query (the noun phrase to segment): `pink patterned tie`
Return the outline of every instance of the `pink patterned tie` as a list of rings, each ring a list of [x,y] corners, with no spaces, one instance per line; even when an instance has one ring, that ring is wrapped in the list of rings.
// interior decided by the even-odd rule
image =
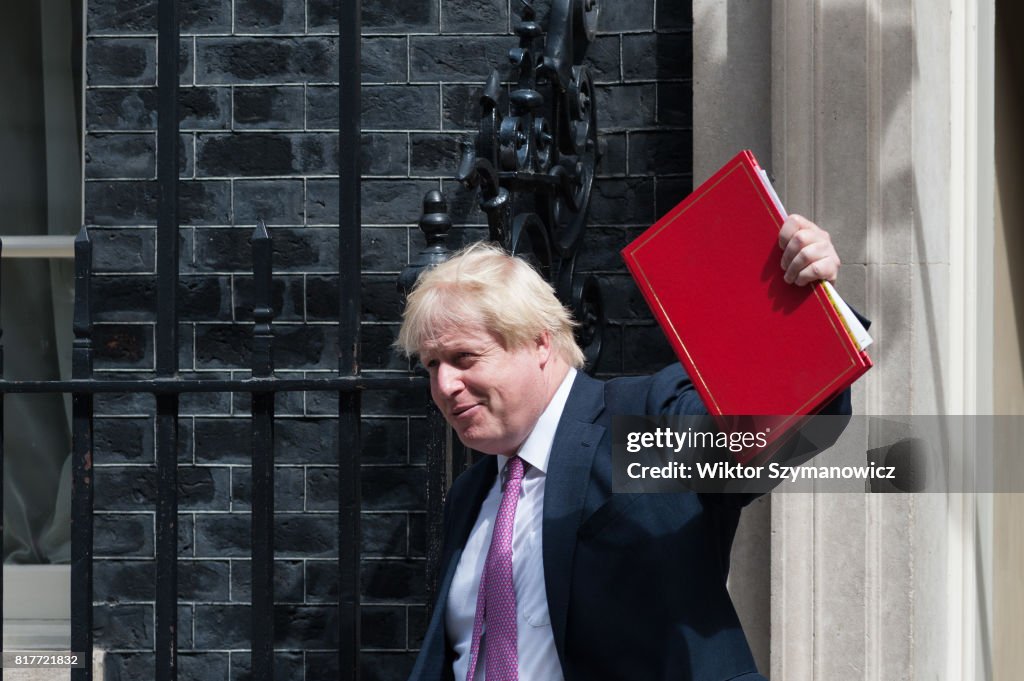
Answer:
[[[499,507],[479,589],[467,681],[473,681],[477,664],[481,637],[486,619],[486,681],[518,681],[517,634],[517,614],[512,569],[512,544],[514,519],[524,472],[524,462],[516,455],[508,461],[505,468],[506,478],[502,499]]]

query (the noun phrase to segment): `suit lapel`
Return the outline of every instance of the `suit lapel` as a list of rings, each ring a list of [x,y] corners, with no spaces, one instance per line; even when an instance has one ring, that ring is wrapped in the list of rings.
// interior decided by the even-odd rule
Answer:
[[[454,549],[456,554],[460,554],[469,536],[483,502],[492,486],[497,475],[497,456],[486,456],[483,460],[477,463],[464,473],[466,477],[464,499],[453,499],[453,506],[449,509],[450,517],[450,536],[448,545]],[[453,556],[453,562],[457,563],[457,556]]]
[[[553,441],[545,485],[543,516],[543,556],[545,583],[553,635],[560,658],[564,658],[564,649],[569,599],[571,569],[576,545],[576,537],[595,454],[605,433],[605,428],[593,422],[604,407],[604,385],[580,372],[576,378]]]
[[[487,457],[464,473],[467,478],[462,488],[466,491],[458,498],[453,498],[451,506],[448,510],[450,523],[441,560],[442,571],[433,613],[422,646],[431,648],[431,654],[427,656],[420,654],[411,679],[442,679],[450,676],[450,664],[446,654],[445,611],[449,592],[459,560],[480,508],[497,474],[496,457]]]

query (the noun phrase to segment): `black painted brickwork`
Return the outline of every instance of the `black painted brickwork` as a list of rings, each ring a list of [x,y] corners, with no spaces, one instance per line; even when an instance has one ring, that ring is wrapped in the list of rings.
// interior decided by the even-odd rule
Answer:
[[[333,0],[182,0],[181,95],[180,363],[184,373],[214,378],[247,373],[252,315],[249,238],[257,217],[265,219],[274,240],[276,361],[281,376],[334,370],[337,350],[337,8]],[[423,241],[415,226],[424,192],[441,187],[453,208],[452,248],[486,234],[474,197],[460,192],[452,181],[460,142],[475,130],[475,104],[484,78],[511,45],[509,0],[367,0],[363,4],[363,368],[404,371],[408,366],[389,351],[400,312],[395,277]],[[599,273],[611,322],[598,373],[605,376],[656,370],[672,356],[621,264],[617,251],[691,189],[691,9],[687,0],[636,0],[603,3],[600,36],[589,52],[598,87],[602,158],[581,270]],[[146,376],[154,370],[156,169],[156,4],[125,0],[88,0],[85,218],[94,238],[97,370]],[[250,498],[248,396],[203,393],[182,398],[180,465],[180,679],[248,679],[249,513]],[[377,392],[364,397],[363,442],[363,679],[405,679],[425,627],[423,409],[427,395]],[[278,395],[276,505],[278,678],[335,679],[336,538],[335,395],[312,393]],[[148,681],[153,675],[154,440],[153,401],[149,396],[100,395],[96,400],[96,645],[107,649],[107,679]]]

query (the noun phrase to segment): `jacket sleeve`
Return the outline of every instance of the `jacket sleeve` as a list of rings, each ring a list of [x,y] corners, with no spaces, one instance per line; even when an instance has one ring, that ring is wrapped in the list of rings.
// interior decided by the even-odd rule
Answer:
[[[688,416],[703,416],[709,413],[688,375],[680,364],[676,363],[664,368],[653,376],[647,395],[645,413],[651,415]]]
[[[848,425],[852,411],[850,388],[840,393],[822,408],[818,415],[810,418],[772,456],[770,460],[788,465],[798,465],[806,462],[835,443]],[[707,416],[709,412],[681,364],[673,364],[657,373],[652,377],[646,400],[646,414],[680,417],[696,417]],[[760,492],[748,493],[746,483],[738,481],[726,484],[717,492],[700,495],[706,504],[710,499],[716,505],[746,505],[759,496]],[[694,451],[694,459],[704,457],[708,452]],[[704,427],[717,428],[712,422],[700,420]],[[710,454],[710,461],[717,460],[718,452]]]

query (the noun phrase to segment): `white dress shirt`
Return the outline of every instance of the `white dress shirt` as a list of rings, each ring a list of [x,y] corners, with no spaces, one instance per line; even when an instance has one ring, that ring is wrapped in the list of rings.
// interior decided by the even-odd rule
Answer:
[[[523,681],[563,681],[551,626],[545,588],[542,553],[542,523],[545,480],[554,436],[576,374],[571,368],[532,431],[517,453],[529,466],[522,482],[515,516],[512,545],[513,578],[517,609],[518,657],[519,679]],[[455,651],[454,676],[457,681],[465,681],[467,677],[479,586],[502,494],[501,484],[508,457],[498,455],[498,476],[483,503],[460,558],[449,592],[445,612],[447,636]],[[474,681],[486,681],[485,660],[486,632],[482,635]]]

